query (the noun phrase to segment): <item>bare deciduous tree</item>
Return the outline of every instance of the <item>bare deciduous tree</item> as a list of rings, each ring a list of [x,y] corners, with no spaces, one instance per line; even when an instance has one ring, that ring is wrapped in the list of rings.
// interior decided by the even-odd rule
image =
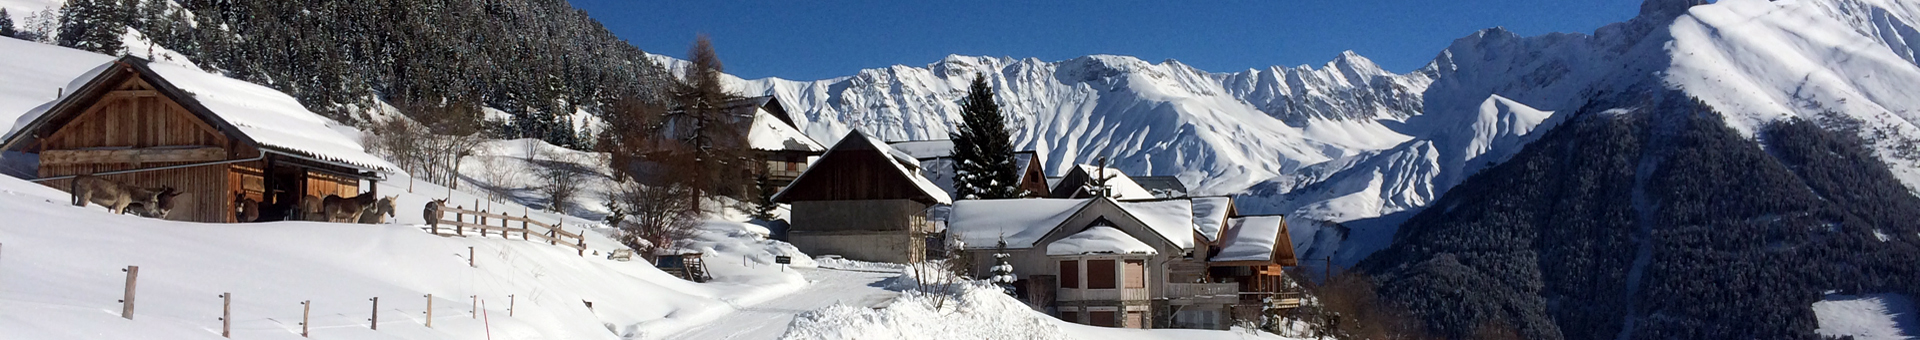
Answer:
[[[675,184],[647,185],[631,182],[623,182],[620,188],[610,195],[625,215],[619,226],[621,241],[650,259],[657,257],[660,251],[671,248],[675,241],[691,237],[701,216],[691,188]]]
[[[368,134],[364,136],[365,143],[373,152],[382,156],[420,180],[458,189],[461,159],[473,155],[483,140],[476,132],[467,131],[463,134],[440,134],[427,126],[404,119],[395,118],[374,123]],[[461,131],[451,130],[456,133]]]

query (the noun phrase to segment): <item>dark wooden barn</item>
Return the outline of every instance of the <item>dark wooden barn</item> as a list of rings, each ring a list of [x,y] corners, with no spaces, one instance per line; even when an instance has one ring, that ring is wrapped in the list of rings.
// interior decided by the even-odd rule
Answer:
[[[394,171],[390,164],[368,153],[350,138],[334,130],[331,121],[305,110],[293,98],[268,88],[180,66],[154,63],[136,57],[123,57],[94,70],[64,96],[29,113],[35,119],[6,136],[3,150],[38,155],[37,182],[67,191],[73,176],[90,174],[141,187],[170,186],[183,191],[168,219],[204,222],[235,222],[233,200],[236,192],[278,207],[299,207],[305,200],[333,195],[354,196],[361,193],[362,181],[378,179],[381,171]]]
[[[913,158],[854,130],[830,149],[792,183],[774,197],[775,202],[792,204],[788,240],[805,253],[820,255],[833,254],[856,260],[901,263],[924,261],[929,237],[934,231],[927,214],[930,207],[952,203],[946,193],[921,175],[918,162]]]

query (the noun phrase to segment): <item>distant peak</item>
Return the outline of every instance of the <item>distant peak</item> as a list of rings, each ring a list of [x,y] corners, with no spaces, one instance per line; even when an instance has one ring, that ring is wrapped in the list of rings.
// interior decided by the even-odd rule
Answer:
[[[1684,14],[1690,7],[1707,4],[1707,0],[1646,0],[1641,6],[1639,16],[1644,17],[1671,18]]]

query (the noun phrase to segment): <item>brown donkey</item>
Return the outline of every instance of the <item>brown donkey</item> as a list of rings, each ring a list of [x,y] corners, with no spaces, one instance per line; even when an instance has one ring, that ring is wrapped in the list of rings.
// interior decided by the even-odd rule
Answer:
[[[244,192],[235,192],[234,202],[233,203],[236,222],[244,223],[257,221],[260,217],[261,213],[261,208],[259,202],[247,197]]]
[[[90,175],[78,175],[71,182],[72,205],[84,207],[89,202],[107,207],[109,211],[118,214],[128,213],[130,206],[139,206],[133,211],[144,217],[165,218],[173,206],[172,201],[180,192],[169,186],[163,186],[159,188],[142,188]]]
[[[379,200],[379,196],[369,193],[346,198],[336,195],[329,195],[321,201],[321,216],[328,222],[345,223],[355,223],[359,221],[366,208],[375,204]]]
[[[396,204],[397,196],[389,196],[381,198],[375,203],[369,206],[364,207],[357,222],[363,224],[379,224],[386,223],[387,219],[395,218]]]

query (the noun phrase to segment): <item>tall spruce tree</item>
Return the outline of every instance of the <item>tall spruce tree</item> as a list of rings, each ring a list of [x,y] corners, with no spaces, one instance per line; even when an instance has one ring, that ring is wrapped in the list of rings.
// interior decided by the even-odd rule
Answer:
[[[15,28],[14,22],[9,13],[4,8],[0,8],[0,36],[12,38],[17,37],[17,32]]]
[[[113,0],[70,0],[64,4],[61,13],[61,18],[56,40],[58,45],[100,53],[114,55],[122,54],[124,48],[120,37],[126,26],[124,11],[118,8],[119,3]]]
[[[960,199],[997,199],[1022,197],[1027,193],[1018,187],[1019,181],[1011,138],[1011,131],[1006,127],[1004,115],[995,101],[993,89],[989,87],[984,74],[976,74],[962,107],[962,121],[953,134],[955,167],[956,172],[955,189]]]

